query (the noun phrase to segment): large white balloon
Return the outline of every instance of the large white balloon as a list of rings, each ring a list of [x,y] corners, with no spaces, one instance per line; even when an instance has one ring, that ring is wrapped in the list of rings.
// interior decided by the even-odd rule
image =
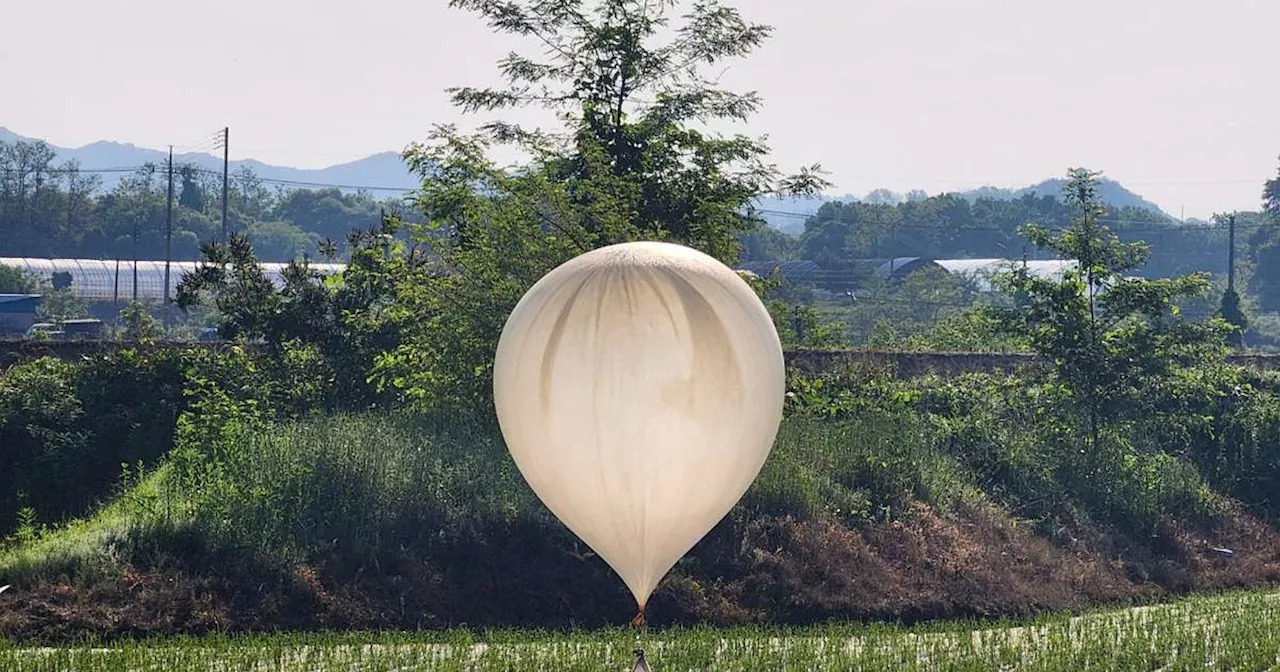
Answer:
[[[600,248],[570,260],[541,278],[518,303],[505,325],[495,356],[494,389],[497,415],[506,444],[523,476],[548,508],[622,577],[643,612],[651,593],[670,568],[731,509],[754,480],[770,452],[780,422],[785,391],[784,363],[778,335],[763,304],[742,278],[714,258],[685,246],[643,241]]]

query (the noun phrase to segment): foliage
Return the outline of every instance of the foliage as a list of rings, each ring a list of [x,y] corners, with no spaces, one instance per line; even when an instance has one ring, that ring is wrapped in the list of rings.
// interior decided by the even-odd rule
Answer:
[[[739,274],[762,300],[771,317],[783,348],[787,350],[796,349],[839,349],[847,345],[842,325],[826,318],[815,308],[797,297],[793,287],[779,276],[762,278],[750,273]]]
[[[910,331],[904,331],[901,324],[894,324],[882,319],[877,321],[874,329],[868,335],[867,346],[879,350],[918,352],[1024,352],[1029,349],[1026,338],[1003,330],[1001,321],[995,318],[989,310],[980,306],[972,309],[948,311],[931,324],[921,325]]]
[[[1270,179],[1265,183],[1263,195],[1263,202],[1264,210],[1270,215],[1274,217],[1280,216],[1280,170],[1277,170],[1277,177]]]
[[[74,393],[73,365],[47,358],[10,368],[0,380],[0,458],[6,466],[0,473],[0,530],[7,531],[16,523],[14,516],[20,507],[35,505],[42,510],[50,507],[51,495],[69,490],[65,487],[88,455],[90,447],[81,422],[84,416],[83,404]]]
[[[1064,198],[1030,193],[1011,200],[980,196],[970,199],[951,193],[897,203],[877,203],[870,200],[826,202],[813,216],[804,219],[804,230],[796,241],[796,257],[815,261],[825,269],[847,271],[854,260],[922,257],[932,259],[980,258],[1043,259],[1048,251],[1029,248],[1019,228],[1028,222],[1037,222],[1054,229],[1069,226],[1073,211]],[[1186,224],[1152,211],[1134,207],[1120,207],[1107,217],[1118,237],[1129,242],[1145,240],[1153,251],[1142,267],[1143,274],[1153,277],[1165,277],[1218,267],[1227,236],[1223,228]]]
[[[1248,319],[1241,305],[1241,298],[1233,286],[1224,292],[1219,311],[1219,316],[1233,328],[1226,337],[1228,345],[1238,347],[1243,344],[1244,335],[1248,328]]]
[[[167,173],[163,166],[148,164],[125,176],[111,190],[104,190],[99,175],[84,173],[74,161],[56,166],[54,150],[45,142],[0,143],[0,230],[6,231],[6,254],[52,258],[165,258]],[[228,186],[228,224],[233,232],[245,232],[252,238],[264,260],[285,261],[316,253],[319,241],[325,238],[341,241],[351,229],[376,227],[381,207],[389,206],[362,192],[346,193],[336,189],[272,191],[246,166],[232,174]],[[193,165],[176,165],[171,259],[192,261],[200,256],[199,244],[217,237],[221,229],[221,176]]]
[[[0,265],[0,294],[26,294],[37,293],[39,288],[39,280],[28,273],[23,269],[15,267]]]
[[[135,342],[151,341],[160,336],[163,330],[160,321],[153,317],[146,305],[138,301],[132,301],[120,311],[120,322],[123,328],[123,338],[128,341]]]
[[[736,11],[713,2],[694,5],[679,26],[668,25],[673,3],[609,0],[589,11],[578,3],[513,3],[488,0],[456,0],[450,4],[478,13],[496,30],[535,39],[551,49],[542,61],[514,54],[499,62],[506,88],[452,90],[453,101],[467,113],[534,105],[556,112],[563,125],[558,131],[531,130],[502,120],[488,123],[475,135],[461,135],[451,127],[437,128],[427,144],[414,145],[405,156],[424,181],[415,201],[428,225],[414,228],[409,242],[391,244],[396,255],[425,250],[431,264],[407,264],[410,273],[391,282],[387,317],[399,326],[402,342],[377,358],[373,379],[424,405],[454,404],[467,408],[488,403],[492,352],[506,317],[520,296],[543,274],[571,257],[603,245],[641,239],[679,241],[732,264],[738,256],[740,235],[758,225],[749,208],[754,198],[768,192],[811,192],[822,184],[812,168],[785,178],[766,160],[768,149],[761,141],[739,135],[724,138],[698,129],[704,123],[744,121],[760,105],[757,96],[719,90],[700,70],[752,52],[768,34],[768,28],[743,21]],[[489,158],[491,148],[509,145],[530,159],[517,169],[502,169]]]
[[[1225,329],[1221,320],[1199,323],[1179,318],[1175,300],[1204,293],[1210,285],[1203,274],[1156,280],[1128,277],[1124,273],[1142,264],[1150,252],[1144,243],[1124,243],[1100,221],[1106,213],[1097,196],[1097,174],[1083,169],[1071,170],[1065,194],[1076,215],[1070,227],[1058,233],[1038,224],[1023,228],[1031,242],[1076,263],[1058,280],[1037,277],[1019,267],[997,279],[1004,289],[1025,298],[1022,308],[999,311],[1008,332],[1028,338],[1032,349],[1053,363],[1055,371],[1087,421],[1087,437],[1091,446],[1097,447],[1102,425],[1111,420],[1137,416],[1147,408],[1145,391],[1180,368],[1207,363],[1221,354]]]
[[[59,290],[47,289],[43,294],[40,304],[37,310],[37,317],[42,320],[58,323],[67,320],[85,317],[89,314],[87,302],[68,289]]]
[[[31,506],[46,523],[83,513],[113,486],[121,463],[152,465],[172,448],[177,417],[192,404],[191,390],[214,385],[237,399],[255,399],[266,409],[275,409],[276,400],[296,400],[307,388],[297,389],[260,368],[245,351],[234,348],[218,351],[200,349],[142,348],[90,355],[73,364],[46,357],[19,364],[0,373],[0,457],[7,466],[0,475],[0,534],[12,528],[15,513],[21,506]],[[297,400],[300,404],[313,406],[315,399]]]
[[[403,242],[395,239],[395,222],[387,219],[378,230],[351,233],[352,256],[345,271],[339,277],[325,278],[305,260],[294,260],[280,273],[284,284],[278,290],[266,276],[246,235],[232,234],[226,244],[210,243],[204,246],[205,262],[179,282],[176,302],[186,312],[201,306],[211,307],[219,320],[219,334],[226,339],[245,339],[264,342],[278,369],[288,370],[300,355],[312,359],[314,401],[325,403],[325,407],[360,408],[386,398],[367,381],[376,355],[398,342],[396,326],[383,316],[391,283],[406,276],[422,257],[411,251],[401,255]]]

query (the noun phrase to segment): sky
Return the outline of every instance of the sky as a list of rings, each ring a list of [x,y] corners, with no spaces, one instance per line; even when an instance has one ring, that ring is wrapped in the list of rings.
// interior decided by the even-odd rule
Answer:
[[[948,191],[987,185],[1018,188],[1082,165],[1101,171],[1176,215],[1200,217],[1236,209],[1257,209],[1263,181],[1276,175],[1280,149],[1280,0],[730,0],[748,19],[774,26],[774,35],[758,53],[729,65],[720,78],[730,89],[759,91],[765,106],[743,131],[768,137],[780,168],[822,163],[835,193],[863,194],[872,189]],[[206,148],[218,128],[231,128],[231,156],[282,165],[321,167],[388,150],[400,151],[439,123],[475,124],[449,105],[446,87],[497,83],[495,61],[512,49],[536,45],[492,33],[480,18],[438,0],[70,0],[5,3],[6,36],[0,43],[0,126],[65,147],[107,139],[152,147]]]

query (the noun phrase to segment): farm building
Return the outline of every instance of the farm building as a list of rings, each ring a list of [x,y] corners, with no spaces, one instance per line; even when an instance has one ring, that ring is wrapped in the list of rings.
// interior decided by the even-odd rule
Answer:
[[[134,277],[136,264],[136,298],[145,303],[161,303],[165,298],[165,260],[113,260],[18,258],[0,257],[0,265],[22,268],[32,275],[48,282],[55,273],[65,272],[71,276],[70,292],[76,296],[90,302],[127,302],[134,298]],[[177,287],[183,275],[196,269],[200,262],[184,261],[170,261],[169,266],[169,297],[175,296]],[[268,279],[278,286],[282,284],[281,273],[288,264],[263,262],[262,266]],[[311,267],[326,275],[339,272],[346,266],[342,264],[312,263]]]
[[[993,291],[991,279],[998,272],[1024,265],[1032,275],[1053,279],[1060,279],[1064,270],[1072,268],[1075,262],[1058,260],[1040,260],[1016,261],[1000,259],[946,259],[938,260],[919,257],[901,257],[889,259],[857,259],[848,261],[840,268],[823,268],[811,260],[751,262],[741,263],[738,268],[761,277],[780,275],[782,279],[794,283],[812,285],[820,289],[839,292],[854,288],[873,278],[896,282],[919,270],[933,268],[974,281],[980,291]]]
[[[1033,276],[1053,280],[1060,280],[1064,272],[1075,267],[1076,262],[1065,260],[1039,260],[1015,261],[1000,259],[949,259],[947,260],[934,260],[932,263],[952,274],[964,277],[976,283],[978,291],[993,291],[992,278],[998,273],[1008,271],[1018,267],[1024,267]]]
[[[0,337],[24,334],[35,322],[37,312],[42,296],[31,294],[0,294]]]

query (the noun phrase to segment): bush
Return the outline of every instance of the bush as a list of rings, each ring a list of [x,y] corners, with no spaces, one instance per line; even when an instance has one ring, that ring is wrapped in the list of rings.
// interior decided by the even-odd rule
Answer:
[[[75,392],[75,366],[52,358],[42,358],[10,369],[0,380],[0,461],[5,465],[0,471],[0,533],[13,529],[19,507],[33,507],[39,511],[64,508],[66,500],[79,489],[67,485],[76,483],[92,447],[91,438],[83,425],[84,407]]]
[[[948,380],[933,377],[906,381],[875,372],[846,370],[812,378],[792,377],[790,407],[792,413],[847,422],[859,419],[859,428],[849,445],[871,450],[872,463],[846,474],[850,484],[869,489],[879,502],[920,500],[941,507],[969,492],[980,492],[1017,516],[1040,521],[1046,529],[1073,527],[1088,518],[1135,534],[1152,529],[1164,515],[1204,524],[1222,509],[1222,502],[1200,475],[1196,463],[1174,448],[1184,444],[1155,441],[1155,427],[1170,426],[1156,414],[1147,422],[1114,422],[1106,426],[1093,450],[1073,414],[1069,390],[1051,381],[1036,384],[1016,377],[971,374]],[[816,468],[832,474],[834,465],[813,461],[813,451],[804,456],[798,472]],[[1186,396],[1213,397],[1213,389],[1202,386],[1179,391]],[[1153,408],[1171,403],[1152,398]],[[877,429],[875,418],[883,418],[883,426]]]
[[[42,522],[54,522],[82,514],[105,496],[117,481],[123,465],[153,465],[173,447],[176,418],[189,407],[191,391],[203,385],[215,385],[237,399],[258,399],[268,409],[280,388],[249,354],[237,347],[219,351],[145,347],[92,355],[73,363],[46,357],[17,365],[0,374],[0,457],[7,466],[0,475],[0,536],[13,528],[18,507],[33,507]]]

